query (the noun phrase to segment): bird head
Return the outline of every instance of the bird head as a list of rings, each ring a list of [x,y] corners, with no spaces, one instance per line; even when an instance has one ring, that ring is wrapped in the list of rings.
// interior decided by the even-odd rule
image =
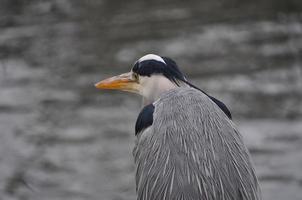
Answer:
[[[232,118],[231,113],[224,103],[217,99],[209,95],[202,90],[197,87],[189,82],[181,72],[175,62],[171,59],[166,57],[162,57],[154,54],[149,54],[142,57],[136,61],[133,67],[130,72],[126,73],[106,79],[95,84],[95,87],[99,89],[109,89],[120,90],[140,94],[143,98],[143,103],[146,105],[152,103],[157,100],[162,93],[171,89],[178,87],[191,87],[196,89],[200,91],[209,97],[213,102],[219,106],[224,113],[231,119]]]
[[[144,97],[144,99],[147,103],[151,103],[157,99],[162,92],[172,89],[181,85],[183,80],[185,80],[185,78],[178,68],[175,62],[171,59],[166,57],[162,57],[154,54],[149,54],[142,57],[136,61],[130,72],[126,73],[106,79],[95,84],[95,87],[99,89],[107,89],[120,90],[139,94]]]

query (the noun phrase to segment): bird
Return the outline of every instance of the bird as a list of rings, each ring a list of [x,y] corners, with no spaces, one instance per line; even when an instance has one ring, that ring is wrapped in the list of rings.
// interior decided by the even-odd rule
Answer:
[[[119,90],[139,94],[143,98],[142,107],[135,124],[135,133],[136,139],[133,153],[136,171],[135,179],[136,185],[137,200],[261,200],[261,193],[253,163],[249,152],[238,129],[232,119],[231,112],[223,102],[205,92],[189,82],[174,60],[170,58],[153,54],[148,54],[136,60],[130,72],[109,78],[96,83],[95,88],[103,89]]]

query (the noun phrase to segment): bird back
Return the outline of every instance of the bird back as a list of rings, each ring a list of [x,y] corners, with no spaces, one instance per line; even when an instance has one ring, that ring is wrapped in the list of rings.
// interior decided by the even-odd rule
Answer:
[[[247,149],[244,144],[241,136],[234,124],[212,100],[208,96],[197,90],[192,88],[177,88],[164,93],[159,100],[153,103],[154,107],[152,125],[138,133],[136,145],[133,151],[137,170],[136,175],[137,192],[139,200],[159,200],[161,199],[170,200],[256,200],[260,199],[260,191],[251,160]]]

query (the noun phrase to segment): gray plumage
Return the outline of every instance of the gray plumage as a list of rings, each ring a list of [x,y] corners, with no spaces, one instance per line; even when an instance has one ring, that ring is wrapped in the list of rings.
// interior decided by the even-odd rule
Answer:
[[[234,124],[212,100],[207,96],[201,92],[195,89],[182,87],[171,90],[162,94],[158,100],[153,103],[155,107],[153,115],[153,124],[149,127],[138,134],[135,148],[133,152],[136,166],[136,180],[138,200],[256,200],[260,199],[260,191],[251,160],[247,149],[244,144],[241,136]]]

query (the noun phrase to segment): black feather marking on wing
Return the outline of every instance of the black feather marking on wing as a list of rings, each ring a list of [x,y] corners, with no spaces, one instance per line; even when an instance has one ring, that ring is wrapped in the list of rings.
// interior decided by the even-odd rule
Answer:
[[[138,116],[135,126],[135,135],[136,135],[140,132],[152,125],[153,121],[153,116],[154,108],[155,108],[153,104],[149,104],[143,108]]]

